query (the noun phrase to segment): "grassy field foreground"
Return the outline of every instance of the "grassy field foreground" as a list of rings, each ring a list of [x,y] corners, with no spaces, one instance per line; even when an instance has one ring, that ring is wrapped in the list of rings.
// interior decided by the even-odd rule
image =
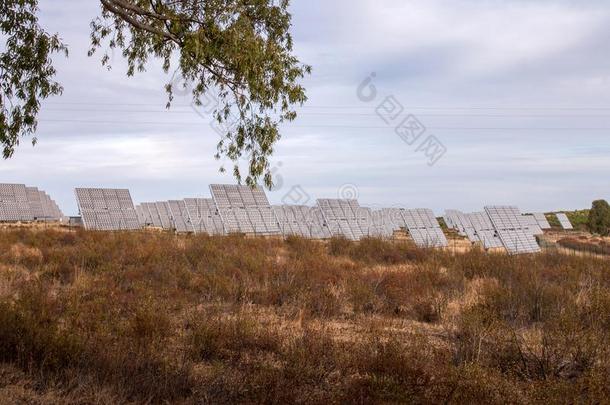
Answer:
[[[164,234],[130,233],[125,234],[15,230],[0,233],[0,403],[148,403],[337,403],[341,402],[492,403],[607,403],[610,397],[610,261],[548,254],[529,257],[487,255],[477,251],[461,255],[418,250],[407,242],[363,241],[355,244],[339,239],[323,244],[294,238],[287,241],[222,237],[180,237]]]

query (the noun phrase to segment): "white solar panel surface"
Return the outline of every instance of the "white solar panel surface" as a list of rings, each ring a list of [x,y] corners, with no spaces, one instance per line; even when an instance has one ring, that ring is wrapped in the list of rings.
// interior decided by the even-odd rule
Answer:
[[[34,217],[32,213],[28,202],[26,186],[23,184],[0,184],[0,221],[12,222],[23,221],[33,221]]]
[[[572,230],[574,229],[572,224],[569,219],[565,213],[557,213],[556,216],[564,230]]]
[[[189,216],[185,202],[182,200],[169,200],[168,203],[172,225],[176,232],[183,233],[193,233],[194,229],[191,223],[191,220]]]
[[[35,220],[43,220],[47,218],[43,209],[43,203],[41,199],[41,194],[39,190],[35,187],[26,187],[27,199],[30,207],[31,213]]]
[[[385,238],[392,238],[394,234],[394,231],[400,229],[395,227],[388,213],[385,209],[379,210],[371,211],[369,222],[367,227],[368,229],[368,234],[370,237]]]
[[[546,229],[551,229],[551,227],[544,213],[534,213],[533,215],[541,229],[545,230]]]
[[[472,242],[477,242],[480,240],[477,235],[474,227],[467,215],[457,210],[447,210],[444,217],[446,222],[448,226],[458,231],[460,235],[465,236]]]
[[[474,212],[476,213],[466,214],[466,216],[475,229],[475,233],[485,249],[503,248],[502,242],[498,236],[490,219],[486,212]]]
[[[263,189],[258,186],[253,188],[248,186],[236,185],[210,185],[210,190],[215,204],[223,223],[225,233],[240,233],[260,235],[281,235],[281,230],[272,207],[271,207]]]
[[[323,239],[330,238],[331,234],[328,228],[324,224],[322,217],[318,208],[299,205],[291,206],[287,204],[282,206],[274,206],[273,209],[280,226],[283,235],[288,236],[298,236],[316,239]]]
[[[78,206],[82,217],[84,228],[92,230],[133,230],[141,228],[129,191],[125,189],[78,188],[75,190]]]
[[[347,239],[356,241],[361,239],[369,234],[369,229],[363,229],[368,227],[369,223],[367,217],[370,216],[370,210],[362,209],[357,200],[343,199],[318,199],[317,203],[324,219],[324,222],[333,236],[342,236]]]
[[[531,231],[524,227],[519,209],[513,206],[487,206],[485,210],[489,217],[502,243],[509,254],[523,254],[540,252],[540,248],[534,236]]]
[[[159,213],[156,206],[156,203],[142,203],[142,209],[145,217],[146,225],[155,227],[162,228],[162,225]]]
[[[528,229],[533,235],[543,235],[544,233],[538,222],[534,216],[532,215],[521,215],[520,219],[524,227]]]
[[[186,198],[184,201],[192,224],[194,229],[195,233],[206,233],[210,235],[220,235],[224,233],[224,229],[221,217],[220,216],[212,199],[198,198]]]
[[[161,227],[166,230],[170,230],[173,229],[172,225],[171,216],[168,204],[166,201],[161,201],[155,203],[156,208],[159,216]]]
[[[136,211],[138,218],[138,220],[141,226],[145,226],[147,225],[146,216],[145,212],[141,204],[135,206]]]
[[[400,210],[403,217],[407,228],[412,238],[418,246],[427,248],[434,247],[444,247],[448,246],[448,242],[432,210],[428,209],[405,209],[407,210]]]
[[[39,197],[43,214],[42,219],[46,220],[57,221],[61,220],[63,214],[57,205],[54,200],[51,199],[49,195],[44,192],[45,191],[38,190]]]

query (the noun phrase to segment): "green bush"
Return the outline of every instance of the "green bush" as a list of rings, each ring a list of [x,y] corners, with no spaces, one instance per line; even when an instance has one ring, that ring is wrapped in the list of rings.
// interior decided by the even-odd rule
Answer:
[[[588,221],[588,225],[590,232],[598,234],[602,236],[606,236],[610,235],[610,205],[604,200],[597,200],[593,202],[591,210],[589,212]]]

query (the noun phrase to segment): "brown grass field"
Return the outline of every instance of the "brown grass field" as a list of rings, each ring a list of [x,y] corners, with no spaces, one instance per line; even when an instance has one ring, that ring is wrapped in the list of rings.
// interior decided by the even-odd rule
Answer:
[[[547,253],[528,257],[487,254],[475,250],[461,254],[419,250],[406,241],[388,242],[371,239],[355,243],[339,239],[323,243],[294,238],[285,241],[232,237],[178,236],[160,233],[107,233],[14,229],[0,232],[0,403],[80,404],[133,403],[545,403],[609,403],[610,395],[610,260]]]

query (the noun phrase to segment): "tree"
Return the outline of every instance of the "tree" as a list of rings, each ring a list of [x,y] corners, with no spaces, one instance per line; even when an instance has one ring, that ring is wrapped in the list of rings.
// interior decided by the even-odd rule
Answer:
[[[592,207],[589,213],[588,224],[589,230],[602,236],[610,236],[610,206],[607,201],[603,200],[597,200],[592,203]]]
[[[218,105],[213,112],[214,118],[227,130],[218,145],[216,158],[227,157],[233,162],[233,173],[239,181],[242,176],[238,160],[245,155],[249,157],[246,183],[252,185],[262,176],[267,186],[272,186],[269,158],[280,136],[278,124],[297,118],[293,106],[306,101],[305,91],[298,81],[310,72],[310,67],[303,65],[292,55],[291,16],[287,10],[289,2],[285,0],[102,0],[102,17],[92,22],[92,53],[106,40],[110,48],[120,48],[128,63],[128,75],[144,70],[150,57],[161,58],[165,72],[169,72],[176,57],[179,72],[184,79],[183,87],[192,82],[191,92],[195,105],[201,105],[201,98],[207,91],[217,91]],[[173,99],[174,83],[166,84],[169,108]],[[101,63],[109,63],[108,55],[103,55]]]
[[[57,35],[49,35],[39,26],[37,16],[37,0],[1,0],[0,5],[0,38],[5,37],[5,46],[0,55],[0,143],[4,159],[11,157],[21,137],[34,135],[37,125],[37,117],[40,107],[40,101],[50,96],[61,94],[63,88],[53,80],[56,72],[50,58],[53,53],[60,52],[67,54],[67,49]],[[34,136],[32,142],[37,143]]]
[[[215,91],[218,104],[212,111],[213,117],[225,130],[218,145],[216,158],[227,157],[233,162],[233,174],[240,182],[242,178],[239,161],[244,157],[248,158],[246,184],[254,185],[261,177],[270,188],[272,181],[269,159],[280,136],[279,124],[296,119],[295,106],[306,102],[305,90],[298,81],[311,72],[310,66],[301,64],[293,54],[293,42],[289,31],[291,24],[288,0],[101,0],[101,15],[92,21],[90,56],[103,47],[120,50],[128,65],[127,76],[144,71],[150,59],[160,59],[167,74],[174,66],[184,80],[179,86],[190,91],[194,105],[201,105],[203,96]],[[11,155],[20,137],[34,132],[40,99],[62,92],[59,84],[50,81],[55,72],[49,58],[50,53],[66,49],[56,36],[49,36],[38,27],[35,14],[38,0],[1,0],[0,7],[4,30],[25,36],[12,52],[20,56],[35,53],[36,58],[16,64],[7,64],[3,71],[8,72],[8,78],[2,77],[2,86],[13,86],[15,95],[25,94],[27,108],[23,114],[5,114],[1,140],[7,157]],[[168,94],[168,109],[173,101],[176,83],[169,83],[164,86]],[[101,59],[102,65],[109,65],[110,57],[105,53]],[[30,28],[24,32],[24,25]]]

